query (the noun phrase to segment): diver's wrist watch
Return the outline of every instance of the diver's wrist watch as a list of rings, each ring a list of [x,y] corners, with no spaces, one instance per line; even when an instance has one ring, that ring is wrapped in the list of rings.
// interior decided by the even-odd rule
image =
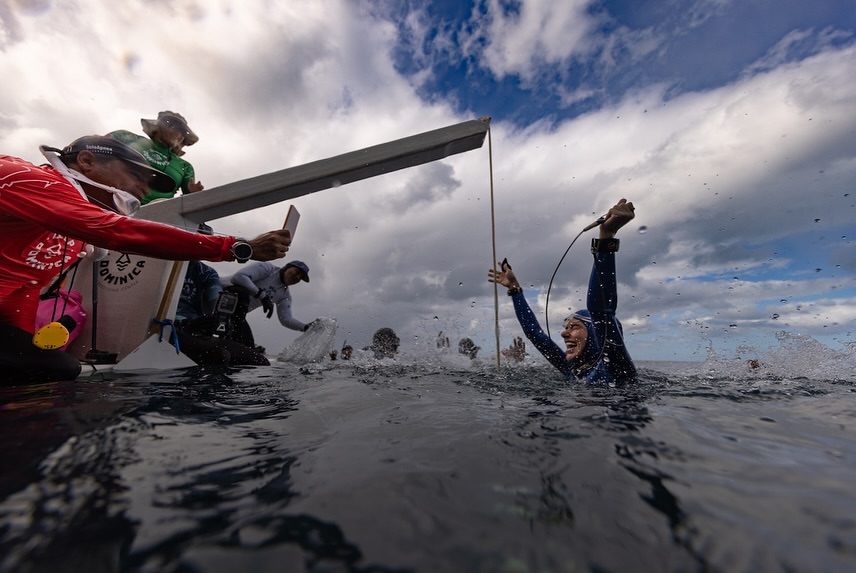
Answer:
[[[614,253],[618,251],[620,242],[619,239],[615,238],[603,239],[593,238],[591,244],[591,251],[593,254],[600,253]]]
[[[230,248],[230,250],[235,259],[239,263],[245,263],[250,260],[253,254],[253,248],[248,242],[242,239],[237,239]]]

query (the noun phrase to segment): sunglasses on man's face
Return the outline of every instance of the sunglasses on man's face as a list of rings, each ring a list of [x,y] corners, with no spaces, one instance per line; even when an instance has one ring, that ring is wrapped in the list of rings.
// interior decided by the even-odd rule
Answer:
[[[180,132],[186,135],[190,132],[186,124],[177,118],[165,117],[158,120],[162,125]]]

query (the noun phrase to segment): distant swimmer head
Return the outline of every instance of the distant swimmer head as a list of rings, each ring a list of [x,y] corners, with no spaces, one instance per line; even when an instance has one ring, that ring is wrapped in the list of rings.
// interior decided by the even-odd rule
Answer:
[[[393,358],[398,352],[398,348],[400,344],[400,340],[394,330],[388,327],[384,327],[377,330],[374,334],[372,340],[372,344],[370,348],[374,353],[375,358],[379,359],[384,358]]]
[[[476,345],[472,339],[465,337],[459,341],[458,348],[459,353],[468,357],[471,359],[475,359],[477,355],[480,350],[480,347]]]
[[[158,113],[157,119],[141,119],[142,129],[152,139],[170,147],[177,155],[183,155],[182,147],[195,144],[200,138],[190,129],[186,120],[181,114],[167,110]]]

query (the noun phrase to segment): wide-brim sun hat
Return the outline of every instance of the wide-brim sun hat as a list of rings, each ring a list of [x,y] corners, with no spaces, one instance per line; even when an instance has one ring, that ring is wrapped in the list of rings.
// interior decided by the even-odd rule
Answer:
[[[157,129],[159,124],[176,130],[184,134],[184,145],[189,146],[195,144],[199,139],[197,135],[190,129],[185,118],[179,113],[166,110],[158,113],[157,119],[150,119],[142,118],[141,123],[143,131],[150,137]]]

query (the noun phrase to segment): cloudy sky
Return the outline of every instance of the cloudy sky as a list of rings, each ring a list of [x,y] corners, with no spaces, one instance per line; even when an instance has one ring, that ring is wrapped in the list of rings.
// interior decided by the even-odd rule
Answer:
[[[186,155],[209,190],[226,183],[483,116],[492,116],[497,251],[512,263],[536,312],[543,313],[547,282],[560,256],[580,229],[623,196],[637,204],[637,218],[621,233],[619,315],[636,359],[699,359],[712,347],[726,354],[741,345],[775,346],[777,331],[810,335],[837,349],[856,338],[856,222],[856,11],[851,0],[663,0],[658,2],[569,0],[399,0],[181,1],[11,0],[0,4],[0,152],[39,162],[38,144],[62,145],[83,134],[126,128],[140,132],[139,119],[166,109],[182,112],[201,139]],[[378,326],[394,327],[411,353],[430,346],[439,329],[494,349],[493,289],[485,277],[492,260],[488,143],[483,148],[441,161],[296,199],[303,218],[291,254],[310,264],[312,282],[294,288],[294,314],[303,321],[324,315],[339,319],[339,339],[363,347]],[[562,315],[583,304],[590,263],[587,235],[576,244],[559,272],[550,298],[551,328],[557,341]],[[250,236],[281,225],[287,204],[211,222],[217,231]],[[261,316],[251,317],[260,342],[275,352],[296,336]],[[510,303],[502,293],[500,311],[503,346],[520,333]],[[235,264],[217,264],[223,275],[235,271]]]

